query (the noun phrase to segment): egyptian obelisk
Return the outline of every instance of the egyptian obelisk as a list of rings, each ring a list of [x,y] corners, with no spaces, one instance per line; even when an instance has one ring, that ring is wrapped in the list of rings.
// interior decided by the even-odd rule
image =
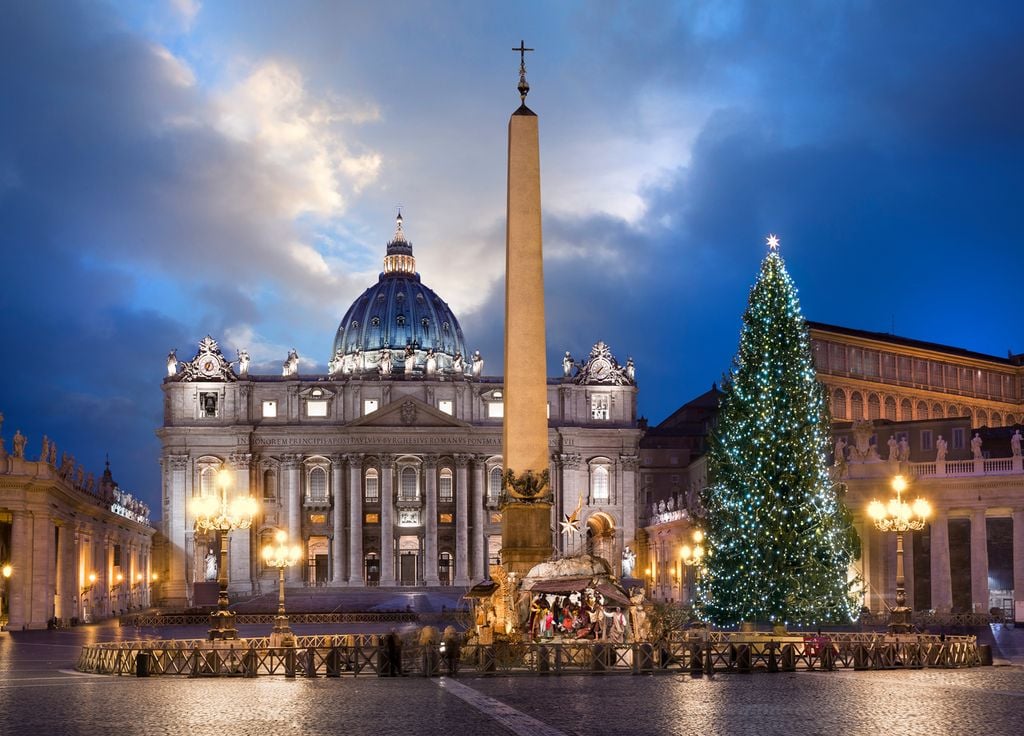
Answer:
[[[506,245],[503,460],[505,473],[505,502],[502,508],[502,563],[507,571],[523,575],[535,564],[550,557],[552,548],[547,409],[546,355],[539,154],[538,117],[524,103],[529,90],[525,69],[525,52],[530,50],[522,42],[517,50],[521,55],[519,90],[522,104],[510,117],[508,135],[507,224]]]

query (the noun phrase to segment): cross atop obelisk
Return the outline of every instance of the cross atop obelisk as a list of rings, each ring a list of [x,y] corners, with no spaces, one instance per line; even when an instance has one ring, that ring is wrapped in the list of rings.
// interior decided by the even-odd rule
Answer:
[[[525,56],[525,52],[532,51],[536,49],[525,47],[525,43],[521,39],[520,47],[511,49],[514,51],[519,51],[521,55],[520,71],[519,69],[520,79],[518,89],[520,93],[522,104],[525,104],[525,99],[529,92],[530,87],[526,79]]]

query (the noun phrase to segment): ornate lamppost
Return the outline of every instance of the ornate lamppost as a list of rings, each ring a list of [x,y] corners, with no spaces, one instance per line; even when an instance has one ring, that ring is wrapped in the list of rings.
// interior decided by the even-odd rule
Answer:
[[[275,534],[275,545],[266,545],[263,549],[262,554],[265,564],[270,567],[276,567],[279,571],[279,602],[278,609],[270,639],[270,647],[294,646],[295,640],[289,624],[285,609],[285,569],[297,563],[302,558],[302,548],[298,545],[288,546],[287,541],[287,533],[283,530],[278,530]]]
[[[693,570],[693,576],[690,580],[690,601],[693,602],[693,596],[692,585],[700,568],[705,551],[702,544],[704,540],[704,534],[702,530],[698,529],[694,529],[691,538],[694,545],[684,544],[680,550],[680,559],[683,565],[687,568]]]
[[[192,511],[195,517],[195,528],[197,532],[217,534],[220,550],[220,563],[218,569],[218,582],[219,586],[218,609],[210,615],[209,641],[237,639],[238,633],[235,624],[235,614],[228,610],[227,542],[229,532],[238,529],[248,529],[258,511],[258,503],[250,496],[239,496],[229,502],[227,491],[230,481],[230,473],[222,468],[217,477],[218,495],[198,497],[192,501]]]
[[[911,627],[911,607],[906,605],[903,553],[903,536],[905,532],[923,529],[931,512],[930,504],[920,497],[911,504],[906,503],[902,498],[902,493],[907,489],[907,480],[901,475],[895,475],[890,484],[897,495],[886,504],[874,499],[868,506],[868,515],[872,518],[877,529],[884,532],[895,532],[897,541],[896,594],[896,606],[891,610],[890,629],[893,634],[908,632]]]

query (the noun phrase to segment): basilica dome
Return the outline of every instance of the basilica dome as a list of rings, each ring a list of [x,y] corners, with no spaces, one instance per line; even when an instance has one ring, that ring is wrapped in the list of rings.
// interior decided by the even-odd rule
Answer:
[[[434,359],[430,369],[442,373],[463,370],[462,361],[467,355],[462,331],[456,318],[446,303],[431,289],[422,283],[416,271],[411,242],[404,237],[402,215],[398,213],[394,237],[387,245],[384,268],[377,282],[360,295],[347,310],[337,330],[330,367],[331,373],[358,373],[379,369],[382,351],[390,351],[395,372],[402,372],[410,358],[414,358],[417,370],[425,368],[429,359]]]

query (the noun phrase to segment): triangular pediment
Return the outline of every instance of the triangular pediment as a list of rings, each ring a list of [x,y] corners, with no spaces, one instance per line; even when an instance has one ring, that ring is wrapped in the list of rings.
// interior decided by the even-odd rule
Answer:
[[[459,420],[420,400],[409,396],[404,396],[352,422],[347,426],[354,427],[428,427],[469,428],[470,424]]]

